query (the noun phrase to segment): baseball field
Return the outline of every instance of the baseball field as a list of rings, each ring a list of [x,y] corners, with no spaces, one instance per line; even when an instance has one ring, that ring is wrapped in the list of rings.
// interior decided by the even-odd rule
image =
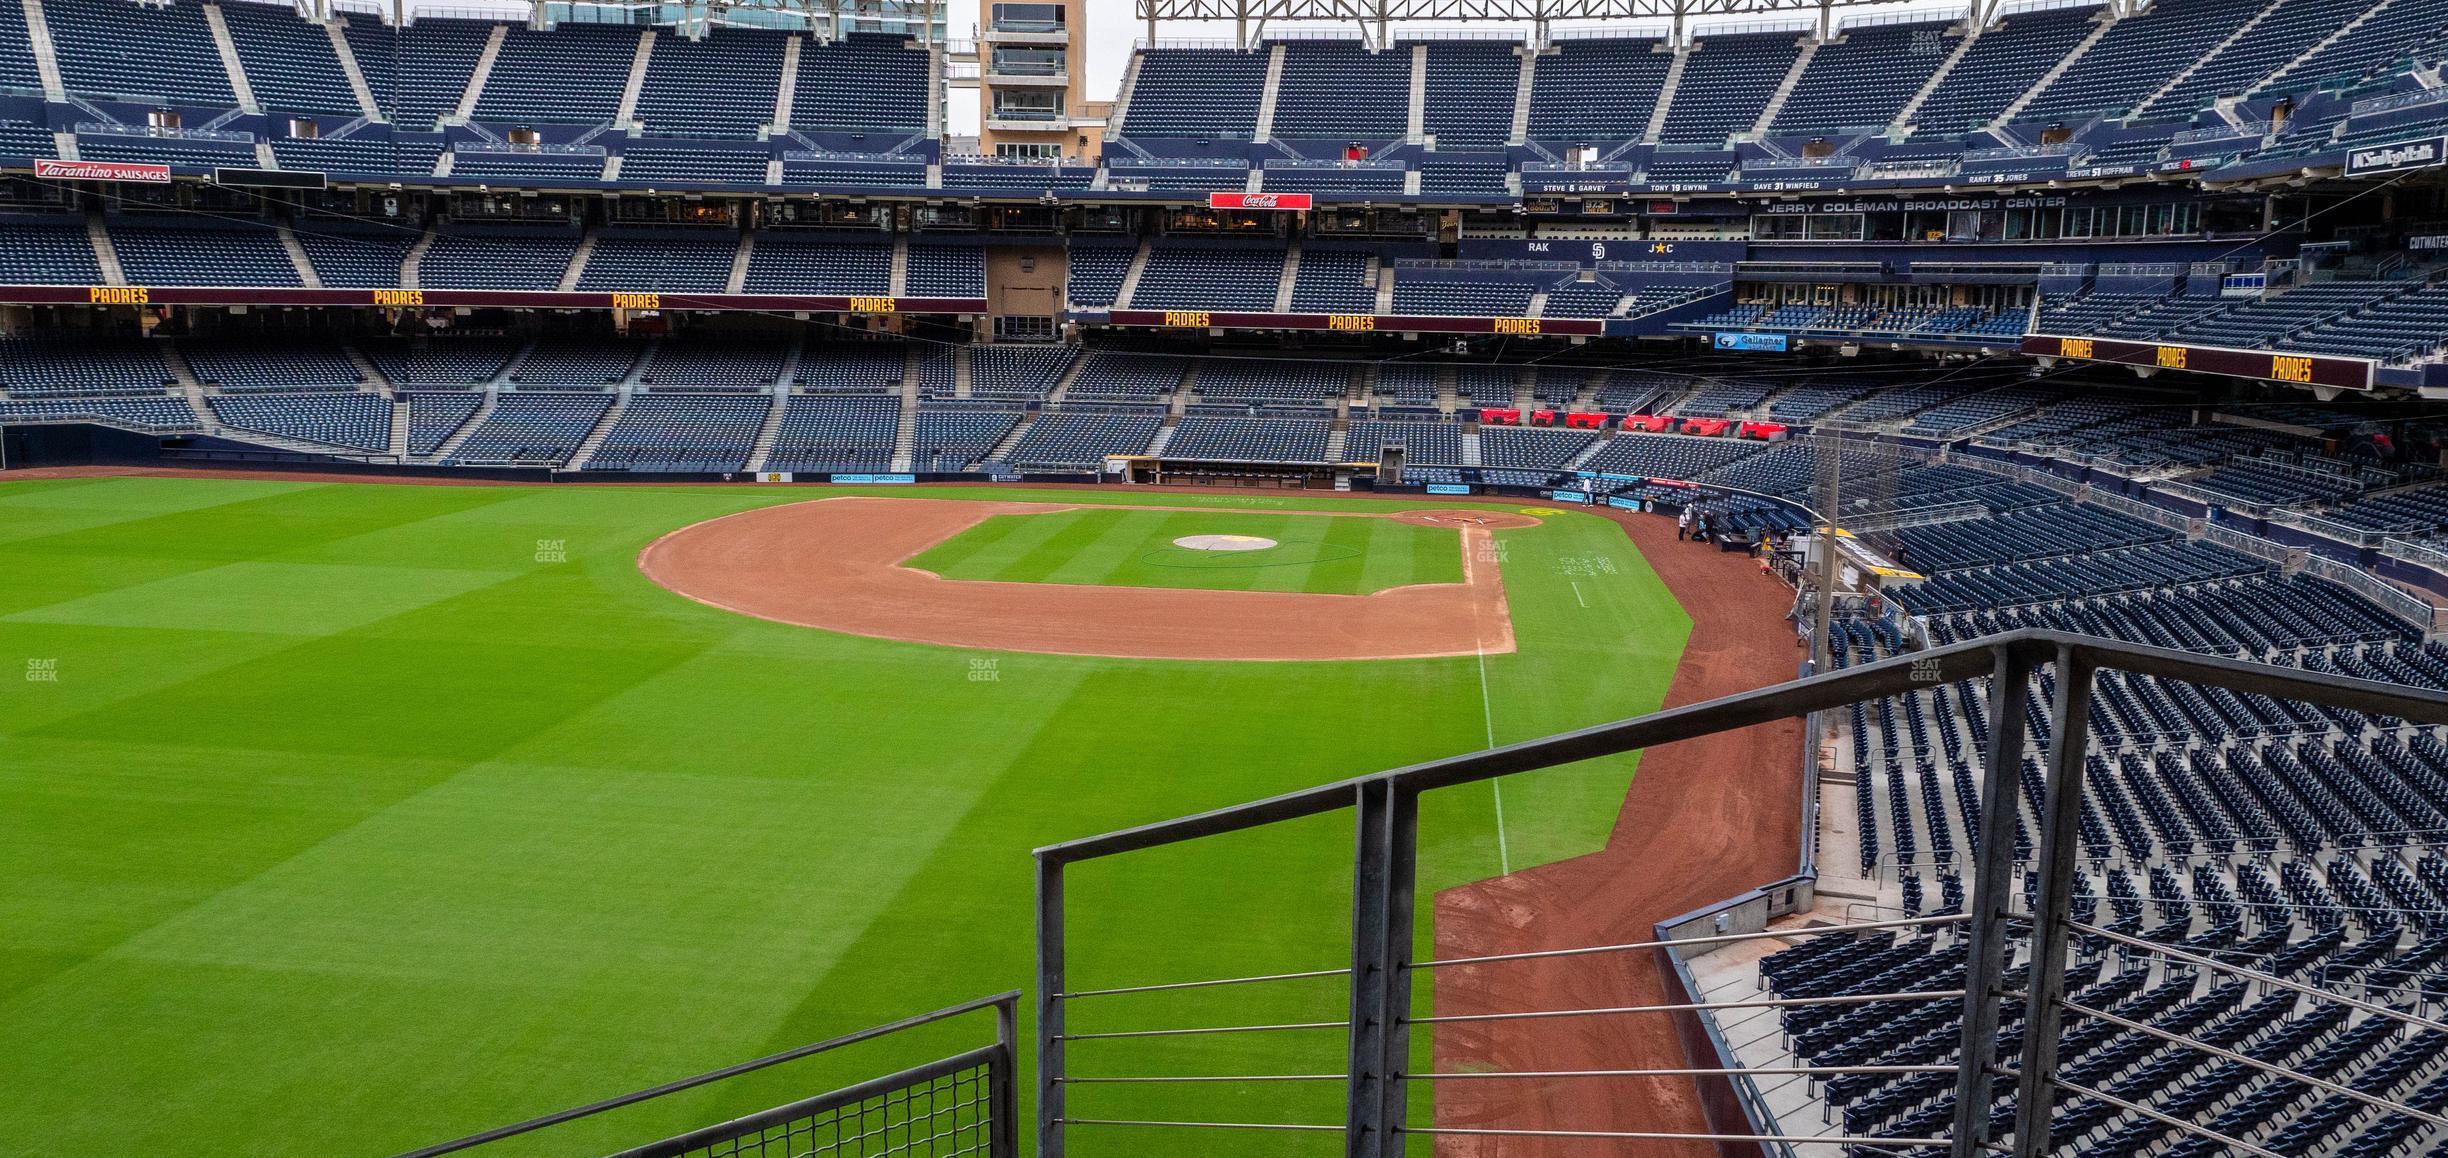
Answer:
[[[223,478],[74,477],[0,483],[0,1091],[0,1135],[62,1151],[325,1155],[389,1153],[1029,982],[1031,847],[1651,710],[1664,698],[1691,622],[1616,524],[1590,513],[1546,509],[1483,524],[1411,516],[1432,504],[1236,493],[989,489],[430,486]],[[1350,827],[1335,816],[1084,866],[1070,883],[1072,985],[1090,988],[1338,966],[1348,941]],[[1424,885],[1454,886],[1598,848],[1635,770],[1625,758],[1431,795],[1422,822]],[[952,1031],[682,1096],[565,1131],[538,1154],[617,1148],[857,1079],[968,1036]],[[1342,1068],[1338,1032],[1082,1042],[1070,1054],[1077,1074],[1302,1074]],[[1332,980],[1126,998],[1073,1009],[1073,1031],[1339,1019],[1345,992]],[[1338,1123],[1337,1085],[1076,1088],[1076,1116]],[[1476,633],[1418,644],[1337,635],[1333,617],[1404,607],[1463,607]],[[1065,646],[1052,629],[997,635],[1047,598],[1109,600],[1142,634]],[[1198,1145],[1122,1129],[1079,1139],[1081,1154],[1197,1153]],[[1322,654],[1416,658],[1139,658],[1233,654],[1281,636],[1319,638]],[[1232,1154],[1325,1154],[1332,1136],[1245,1135]],[[810,610],[738,605],[725,582],[788,591]],[[830,621],[867,580],[880,585],[857,620]]]

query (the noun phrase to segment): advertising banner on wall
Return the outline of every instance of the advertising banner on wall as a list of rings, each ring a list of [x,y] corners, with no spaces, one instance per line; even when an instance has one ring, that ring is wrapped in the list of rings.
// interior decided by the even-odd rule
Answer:
[[[1762,352],[1787,352],[1789,348],[1788,336],[1780,333],[1716,332],[1713,337],[1713,347],[1720,350]]]
[[[2448,160],[2448,136],[2398,142],[2350,151],[2344,171],[2349,176],[2392,172],[2438,166]]]
[[[164,164],[90,162],[37,159],[35,163],[35,175],[38,179],[128,182],[154,184],[168,184],[171,179],[170,167]]]
[[[1306,193],[1273,193],[1211,192],[1208,196],[1208,207],[1212,209],[1232,209],[1248,211],[1306,211],[1313,208],[1314,195]]]

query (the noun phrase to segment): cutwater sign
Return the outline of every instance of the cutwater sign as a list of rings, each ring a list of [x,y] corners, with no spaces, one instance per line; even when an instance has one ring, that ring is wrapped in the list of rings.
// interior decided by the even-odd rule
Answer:
[[[2344,172],[2349,175],[2388,172],[2437,166],[2448,156],[2448,137],[2435,137],[2429,139],[2401,142],[2350,151]]]
[[[1783,334],[1735,332],[1719,332],[1714,334],[1713,343],[1715,348],[1720,350],[1766,352],[1788,352],[1788,336]]]
[[[915,475],[907,474],[832,474],[829,481],[836,484],[913,484],[917,481]]]

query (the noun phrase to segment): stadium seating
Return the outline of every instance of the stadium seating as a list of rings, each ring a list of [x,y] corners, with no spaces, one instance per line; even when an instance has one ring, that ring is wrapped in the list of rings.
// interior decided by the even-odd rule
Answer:
[[[789,353],[787,345],[776,342],[725,337],[666,339],[655,346],[645,367],[639,371],[639,382],[652,387],[691,390],[771,392],[775,387]]]
[[[36,220],[0,222],[0,277],[17,284],[102,284],[104,278],[85,226]]]
[[[722,292],[727,284],[738,243],[728,232],[713,236],[612,233],[607,231],[596,238],[575,288],[609,292],[651,287],[660,292]]]
[[[198,286],[297,286],[303,282],[275,232],[265,227],[220,228],[143,224],[118,219],[109,226],[110,239],[127,278],[135,284]]]
[[[422,256],[417,273],[421,288],[526,290],[541,291],[558,289],[578,248],[581,238],[568,232],[545,233],[465,229],[440,231]]]
[[[69,92],[96,98],[219,108],[236,107],[237,101],[201,5],[185,4],[141,8],[127,0],[56,0],[43,6],[63,84]]]
[[[1347,141],[1384,141],[1401,138],[1405,134],[1412,54],[1401,49],[1373,50],[1354,42],[1294,41],[1282,43],[1283,66],[1271,128],[1276,137]]]
[[[986,293],[983,250],[975,246],[945,245],[913,245],[909,248],[907,275],[908,291],[913,297],[983,298]]]
[[[0,388],[16,399],[42,394],[104,393],[157,395],[176,383],[158,348],[150,343],[116,343],[105,341],[47,341],[36,339],[0,339]]]
[[[318,113],[355,117],[362,111],[329,37],[320,26],[297,18],[291,11],[257,4],[233,2],[219,6],[220,14],[257,102],[268,111],[283,113]]]
[[[1930,132],[1960,133],[1996,117],[2088,36],[2105,10],[2099,7],[2061,7],[2009,13],[1973,41],[1956,65],[1931,92],[1912,119]]]
[[[671,472],[727,472],[742,469],[774,401],[771,396],[654,393],[634,395],[583,468],[592,471]]]
[[[914,417],[912,446],[915,468],[922,471],[957,471],[966,469],[1003,440],[1022,418],[1024,412],[1003,406],[931,404],[920,409]]]
[[[503,42],[474,109],[475,120],[511,124],[561,123],[585,125],[609,124],[615,117],[639,46],[640,30],[633,26],[566,23],[547,31],[514,25]]]
[[[1108,455],[1144,453],[1156,437],[1164,415],[1155,409],[1080,410],[1068,408],[1049,412],[1036,419],[1011,450],[1009,460],[1016,465],[1051,470],[1086,471],[1099,468]]]
[[[198,381],[225,391],[244,390],[355,387],[363,381],[363,374],[342,350],[330,344],[301,341],[263,342],[244,341],[214,342],[189,341],[181,344],[181,352]]]
[[[878,343],[844,343],[822,344],[811,342],[806,346],[794,377],[796,384],[812,393],[843,393],[900,392],[908,365],[906,351],[897,345]]]
[[[345,36],[379,108],[384,109],[395,126],[416,132],[429,131],[458,108],[477,62],[496,25],[484,20],[424,17],[398,30],[374,16],[362,14],[346,17]]]
[[[1705,37],[1690,51],[1675,101],[1669,110],[1659,139],[1666,143],[1722,145],[1730,134],[1749,132],[1773,92],[1780,86],[1800,51],[1798,33],[1772,32]]]
[[[1531,139],[1558,142],[1633,141],[1643,136],[1674,58],[1670,46],[1657,39],[1563,39],[1537,61],[1528,128]]]
[[[1285,258],[1281,250],[1252,247],[1199,247],[1159,245],[1153,249],[1128,305],[1144,309],[1209,309],[1267,311],[1274,307]]]
[[[744,288],[748,293],[843,295],[888,295],[891,287],[891,247],[889,243],[768,232],[760,236],[748,264]]]
[[[1162,356],[1107,352],[1099,352],[1088,357],[1070,387],[1068,398],[1083,402],[1117,402],[1154,403],[1165,401],[1180,386],[1187,368],[1183,359]]]
[[[835,395],[801,395],[788,398],[765,469],[781,471],[830,472],[871,472],[890,468],[901,403],[896,396],[868,394],[839,394]]]
[[[644,349],[640,344],[608,341],[548,340],[537,342],[510,372],[509,380],[526,388],[597,388],[619,384],[638,364]]]
[[[1429,42],[1426,46],[1426,70],[1424,80],[1423,128],[1441,151],[1503,145],[1508,138],[1521,67],[1520,46],[1501,41],[1458,40]]]
[[[788,41],[785,35],[770,31],[719,25],[700,40],[667,34],[658,36],[639,93],[636,116],[649,133],[661,136],[755,138],[758,128],[771,120]]]
[[[409,404],[408,454],[423,457],[432,455],[480,409],[483,399],[479,394],[464,392],[404,392],[399,396]]]
[[[402,285],[403,264],[417,237],[403,230],[365,230],[348,224],[301,223],[294,232],[322,286],[330,288],[390,288]]]
[[[1135,79],[1120,130],[1124,136],[1225,137],[1253,136],[1269,61],[1267,53],[1201,48],[1197,49],[1140,49],[1134,56]]]
[[[1245,418],[1201,415],[1182,418],[1164,452],[1170,458],[1201,460],[1290,462],[1325,462],[1330,423],[1325,418]]]
[[[854,31],[828,44],[803,37],[797,75],[791,127],[808,132],[846,134],[854,138],[869,134],[897,136],[923,132],[928,123],[929,53],[898,36]]]
[[[444,336],[416,342],[392,341],[362,343],[362,349],[377,370],[392,384],[403,387],[469,388],[490,382],[519,351],[524,343],[489,338]]]
[[[381,452],[388,449],[392,418],[392,403],[381,395],[351,391],[332,393],[266,394],[212,397],[207,401],[216,419],[229,426],[361,451]]]
[[[1770,128],[1776,134],[1824,134],[1874,132],[1891,122],[1928,78],[1935,64],[1958,43],[1946,37],[1946,23],[1908,23],[1844,28],[1838,39],[1820,44]]]
[[[201,429],[202,423],[186,400],[177,396],[157,396],[143,397],[15,398],[0,400],[0,423],[90,422],[156,432],[189,432]]]
[[[580,447],[614,402],[611,394],[602,393],[519,392],[502,394],[495,406],[456,447],[448,461],[453,464],[562,466]]]

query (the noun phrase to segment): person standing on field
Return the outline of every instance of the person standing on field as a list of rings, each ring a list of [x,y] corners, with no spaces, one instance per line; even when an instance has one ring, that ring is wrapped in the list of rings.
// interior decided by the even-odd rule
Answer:
[[[1677,533],[1678,541],[1684,541],[1688,538],[1692,521],[1692,513],[1689,507],[1685,507],[1679,512],[1677,522]]]

